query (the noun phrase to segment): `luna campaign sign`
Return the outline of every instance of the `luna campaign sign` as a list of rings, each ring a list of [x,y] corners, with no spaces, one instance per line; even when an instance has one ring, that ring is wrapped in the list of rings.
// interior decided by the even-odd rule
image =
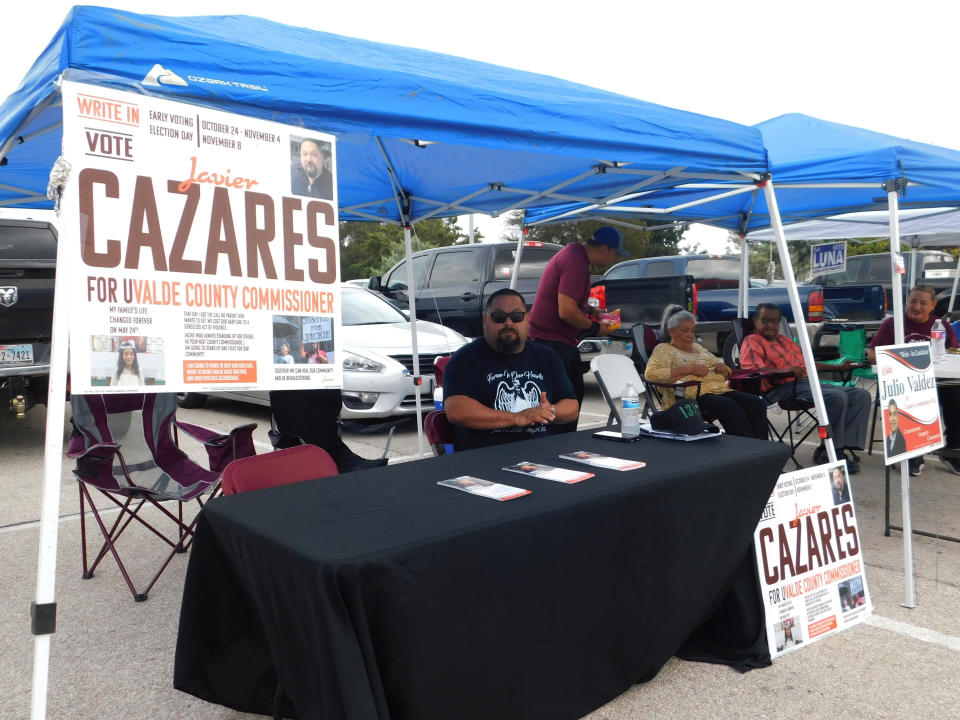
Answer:
[[[815,275],[846,272],[846,264],[847,250],[845,241],[836,242],[812,246],[811,251],[811,273]]]
[[[876,363],[879,386],[879,399],[883,417],[885,463],[889,465],[936,450],[944,445],[936,383],[929,342],[876,347]]]
[[[339,388],[342,382],[335,142],[330,135],[182,103],[95,86],[63,82],[63,155],[71,167],[63,195],[61,238],[68,260],[57,272],[68,272],[71,376],[73,392],[171,392],[264,389]]]
[[[781,475],[755,532],[756,557],[765,611],[766,632],[771,656],[776,657],[863,621],[872,613],[872,607],[865,578],[862,550],[846,465],[845,461],[798,470]]]

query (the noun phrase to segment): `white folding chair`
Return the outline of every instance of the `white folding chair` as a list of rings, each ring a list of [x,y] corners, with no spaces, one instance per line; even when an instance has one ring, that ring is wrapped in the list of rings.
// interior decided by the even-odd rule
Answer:
[[[637,371],[633,362],[629,357],[613,353],[597,355],[591,360],[590,368],[596,379],[602,394],[610,409],[608,424],[615,420],[619,425],[621,421],[620,417],[621,397],[627,384],[631,382],[639,395],[645,392],[645,386]]]

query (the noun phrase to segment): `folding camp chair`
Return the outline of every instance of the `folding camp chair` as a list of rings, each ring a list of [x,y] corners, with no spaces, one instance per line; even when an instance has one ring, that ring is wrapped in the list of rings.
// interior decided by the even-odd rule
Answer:
[[[455,438],[455,429],[448,419],[445,410],[436,410],[428,413],[424,420],[424,431],[435,455],[453,454],[453,446]]]
[[[639,322],[631,328],[633,343],[631,359],[644,385],[647,399],[643,413],[643,418],[652,413],[664,409],[663,396],[664,392],[673,392],[677,399],[682,399],[693,393],[692,398],[699,398],[701,382],[695,380],[673,383],[648,381],[645,376],[647,364],[655,346],[662,341],[658,331]],[[703,416],[709,423],[715,419],[705,412]]]
[[[815,403],[793,396],[779,401],[776,405],[786,413],[786,425],[781,431],[771,420],[768,413],[767,422],[770,439],[790,445],[791,459],[798,470],[802,467],[796,457],[796,452],[799,447],[819,426],[819,421],[815,414]],[[751,392],[762,396],[766,394],[761,389],[761,380],[765,378],[771,380],[793,376],[789,371],[775,371],[771,372],[751,374],[747,379],[737,382],[731,381],[731,386],[745,392]],[[739,350],[746,336],[754,332],[754,322],[751,318],[733,320],[733,326],[739,358]],[[779,332],[788,337],[793,337],[786,318],[781,316]]]
[[[89,579],[108,552],[112,554],[136,602],[144,600],[174,555],[187,549],[191,540],[196,519],[188,523],[183,518],[183,503],[193,500],[203,507],[202,494],[216,494],[222,469],[233,459],[255,454],[252,437],[255,424],[240,427],[225,435],[175,420],[176,396],[172,394],[75,395],[71,397],[73,426],[67,456],[77,462],[75,472],[79,485],[83,578]],[[143,591],[137,591],[117,550],[117,541],[134,519],[172,549]],[[203,443],[208,452],[209,470],[195,463],[177,445],[178,429]],[[86,507],[87,503],[105,540],[92,563],[88,563],[86,531]],[[91,489],[97,490],[121,510],[111,528],[107,528],[101,510],[94,504]],[[173,532],[163,533],[140,511],[150,506],[175,524]],[[163,505],[164,500],[177,502],[176,514]]]
[[[835,360],[825,361],[831,364],[839,364],[845,361],[858,362],[866,362],[866,334],[864,328],[849,328],[838,331],[838,344],[839,358]],[[849,375],[854,383],[859,379],[874,383],[874,393],[873,411],[868,446],[868,455],[872,455],[873,445],[877,443],[882,443],[884,439],[875,437],[875,428],[880,409],[878,376],[872,367],[865,367],[852,370]]]
[[[645,392],[645,386],[632,360],[624,355],[607,353],[596,356],[591,360],[590,368],[596,379],[602,394],[608,405],[610,410],[607,422],[621,424],[621,399],[627,384],[632,383],[638,394]]]
[[[303,444],[269,453],[238,459],[228,464],[223,472],[222,481],[222,490],[224,495],[231,495],[242,492],[257,490],[337,475],[339,470],[327,451],[313,445]]]

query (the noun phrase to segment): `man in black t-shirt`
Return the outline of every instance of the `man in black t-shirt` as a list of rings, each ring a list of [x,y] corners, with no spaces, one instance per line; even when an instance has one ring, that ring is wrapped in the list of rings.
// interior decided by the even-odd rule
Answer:
[[[575,422],[579,414],[579,406],[559,355],[551,348],[527,341],[528,315],[524,297],[514,290],[504,289],[496,292],[488,299],[483,316],[483,336],[457,351],[446,366],[443,381],[445,410],[456,431],[455,450],[463,450],[538,437],[550,433],[553,423]]]

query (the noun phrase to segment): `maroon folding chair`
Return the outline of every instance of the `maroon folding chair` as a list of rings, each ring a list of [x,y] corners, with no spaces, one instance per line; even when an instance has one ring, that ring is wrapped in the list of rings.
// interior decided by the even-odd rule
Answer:
[[[234,458],[254,454],[252,435],[255,424],[238,427],[226,436],[198,426],[176,422],[176,395],[164,394],[71,395],[73,428],[66,457],[76,460],[75,474],[78,480],[80,502],[83,578],[89,579],[108,552],[113,556],[127,585],[136,601],[146,600],[149,592],[176,553],[185,551],[191,542],[196,519],[188,523],[184,519],[183,504],[195,500],[202,509],[202,494],[216,494],[222,469]],[[134,519],[171,548],[159,569],[143,590],[138,592],[118,552],[117,541]],[[203,443],[208,453],[209,468],[203,468],[187,456],[177,445],[177,429]],[[105,540],[92,563],[88,562],[86,530],[87,504]],[[121,510],[109,530],[101,510],[94,504],[91,489],[98,491]],[[173,530],[162,531],[140,512],[145,507],[152,507],[174,524]],[[164,505],[167,500],[177,503],[176,514]]]
[[[337,465],[326,451],[314,445],[306,444],[278,450],[273,452],[235,460],[225,468],[222,478],[222,491],[225,496],[243,492],[257,490],[337,475],[338,471]]]
[[[436,410],[428,413],[424,420],[424,432],[435,455],[452,454],[455,437],[455,430],[453,425],[448,419],[445,410]]]
[[[436,356],[433,362],[435,383],[437,387],[442,387],[443,374],[451,356],[449,355]]]

